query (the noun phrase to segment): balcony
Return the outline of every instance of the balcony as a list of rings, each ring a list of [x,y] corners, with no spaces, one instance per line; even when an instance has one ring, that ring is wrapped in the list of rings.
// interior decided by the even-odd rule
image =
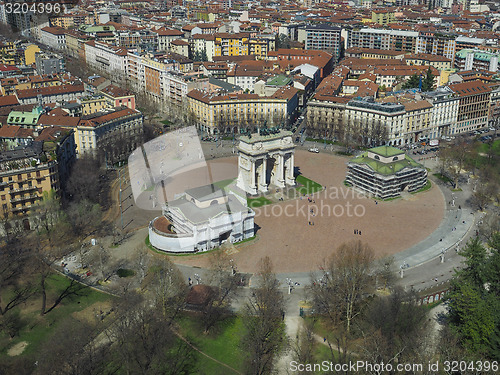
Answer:
[[[35,194],[35,195],[22,196],[17,198],[11,198],[10,201],[12,203],[29,200],[34,199],[32,200],[40,198],[39,196]]]
[[[13,193],[29,191],[37,190],[39,188],[36,186],[24,186],[21,188],[11,190],[11,193]]]

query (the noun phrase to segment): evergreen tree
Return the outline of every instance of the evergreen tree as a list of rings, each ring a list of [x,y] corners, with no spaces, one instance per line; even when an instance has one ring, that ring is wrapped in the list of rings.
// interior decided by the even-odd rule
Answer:
[[[451,329],[458,338],[461,345],[467,352],[469,356],[479,358],[487,357],[497,361],[500,357],[500,290],[499,286],[500,274],[500,233],[493,234],[488,244],[491,250],[489,252],[477,237],[469,241],[466,246],[460,253],[465,259],[464,268],[456,272],[456,278],[452,280],[450,288],[446,298],[449,307],[448,320]]]
[[[420,78],[416,73],[410,77],[410,79],[403,84],[402,87],[404,89],[418,88],[419,86]]]
[[[426,73],[425,77],[423,77],[422,84],[422,91],[425,92],[432,91],[434,88],[434,76],[431,70],[431,69],[430,65]]]

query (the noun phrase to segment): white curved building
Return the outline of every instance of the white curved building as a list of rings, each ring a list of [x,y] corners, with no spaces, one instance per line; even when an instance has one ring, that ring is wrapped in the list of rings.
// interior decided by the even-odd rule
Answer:
[[[191,252],[206,251],[217,247],[227,241],[234,243],[254,236],[254,211],[241,202],[234,194],[228,193],[213,184],[187,190],[182,197],[168,203],[163,209],[163,216],[153,219],[149,226],[149,242],[157,249],[170,252]]]

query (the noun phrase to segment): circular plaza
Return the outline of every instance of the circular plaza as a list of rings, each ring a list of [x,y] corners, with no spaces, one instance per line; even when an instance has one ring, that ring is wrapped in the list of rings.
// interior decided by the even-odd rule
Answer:
[[[260,259],[265,256],[270,256],[277,273],[317,271],[324,261],[340,244],[353,240],[361,240],[372,247],[377,257],[388,256],[412,247],[429,236],[439,225],[444,217],[445,201],[441,191],[435,184],[428,190],[413,194],[404,194],[402,198],[385,201],[374,200],[344,185],[348,158],[324,153],[313,154],[299,149],[295,154],[296,171],[323,186],[323,190],[311,196],[302,196],[298,199],[279,201],[273,204],[255,208],[256,239],[228,248],[240,272],[255,272]],[[219,179],[233,178],[237,169],[237,156],[212,160],[208,164],[224,165],[224,171],[220,170]],[[173,261],[179,264],[203,267],[207,267],[209,262],[209,254],[199,254],[191,256],[172,257]]]

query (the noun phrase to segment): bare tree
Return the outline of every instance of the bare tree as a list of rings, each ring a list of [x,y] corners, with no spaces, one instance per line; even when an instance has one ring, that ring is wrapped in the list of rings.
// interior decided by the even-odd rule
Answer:
[[[360,241],[354,241],[349,243],[340,245],[338,249],[333,253],[327,261],[324,268],[322,278],[318,280],[313,280],[313,286],[311,289],[316,310],[320,313],[326,314],[334,325],[338,323],[340,319],[345,322],[346,331],[349,333],[353,319],[359,314],[360,310],[359,303],[364,295],[369,289],[371,276],[370,271],[374,257],[373,251],[368,245],[364,244]]]
[[[244,317],[245,333],[242,339],[242,345],[247,355],[245,365],[246,373],[254,375],[268,374],[272,372],[275,360],[284,347],[286,341],[285,326],[283,321],[284,313],[284,301],[282,292],[279,289],[279,284],[273,270],[271,261],[268,256],[260,260],[258,278],[259,276],[258,286],[252,293],[252,295],[244,309]]]
[[[396,288],[390,296],[384,297],[375,297],[365,312],[358,326],[363,340],[357,351],[368,361],[372,363],[384,363],[388,364],[425,362],[430,353],[429,346],[432,342],[428,336],[428,310],[418,305],[416,295],[411,292],[405,292],[400,288]],[[372,371],[371,374],[379,374]]]
[[[211,293],[202,310],[203,318],[202,318],[205,331],[206,333],[225,316],[229,313],[232,300],[237,295],[238,283],[239,278],[235,271],[235,266],[229,256],[224,251],[220,250],[212,253],[210,259],[210,264],[209,283],[212,287],[214,293]]]
[[[120,302],[116,309],[117,313],[117,319],[109,331],[109,337],[112,343],[112,347],[115,351],[116,357],[112,359],[112,363],[118,366],[119,370],[127,374],[185,374],[194,372],[195,359],[192,348],[183,341],[179,340],[172,330],[170,325],[166,324],[160,311],[150,308],[137,296],[126,296]]]
[[[98,343],[95,339],[97,331],[92,325],[84,321],[80,321],[67,317],[61,322],[36,356],[37,362],[36,370],[35,374],[43,374],[92,375],[103,374],[107,371],[116,371],[116,366],[110,363],[109,350],[109,344],[105,343]]]
[[[4,315],[17,306],[25,302],[28,298],[34,294],[35,290],[34,286],[26,275],[27,271],[27,263],[29,258],[29,254],[25,248],[30,245],[24,243],[25,239],[13,239],[0,248],[0,315]]]
[[[457,138],[457,141],[453,144],[447,147],[440,149],[439,156],[447,173],[448,173],[453,181],[454,187],[456,190],[458,187],[458,181],[460,176],[466,165],[467,159],[471,151],[471,146],[467,143],[461,138]]]
[[[148,291],[153,304],[162,315],[167,324],[170,325],[177,316],[185,307],[185,300],[187,293],[187,286],[182,274],[174,263],[167,257],[154,260],[150,266],[143,283],[143,289]]]

